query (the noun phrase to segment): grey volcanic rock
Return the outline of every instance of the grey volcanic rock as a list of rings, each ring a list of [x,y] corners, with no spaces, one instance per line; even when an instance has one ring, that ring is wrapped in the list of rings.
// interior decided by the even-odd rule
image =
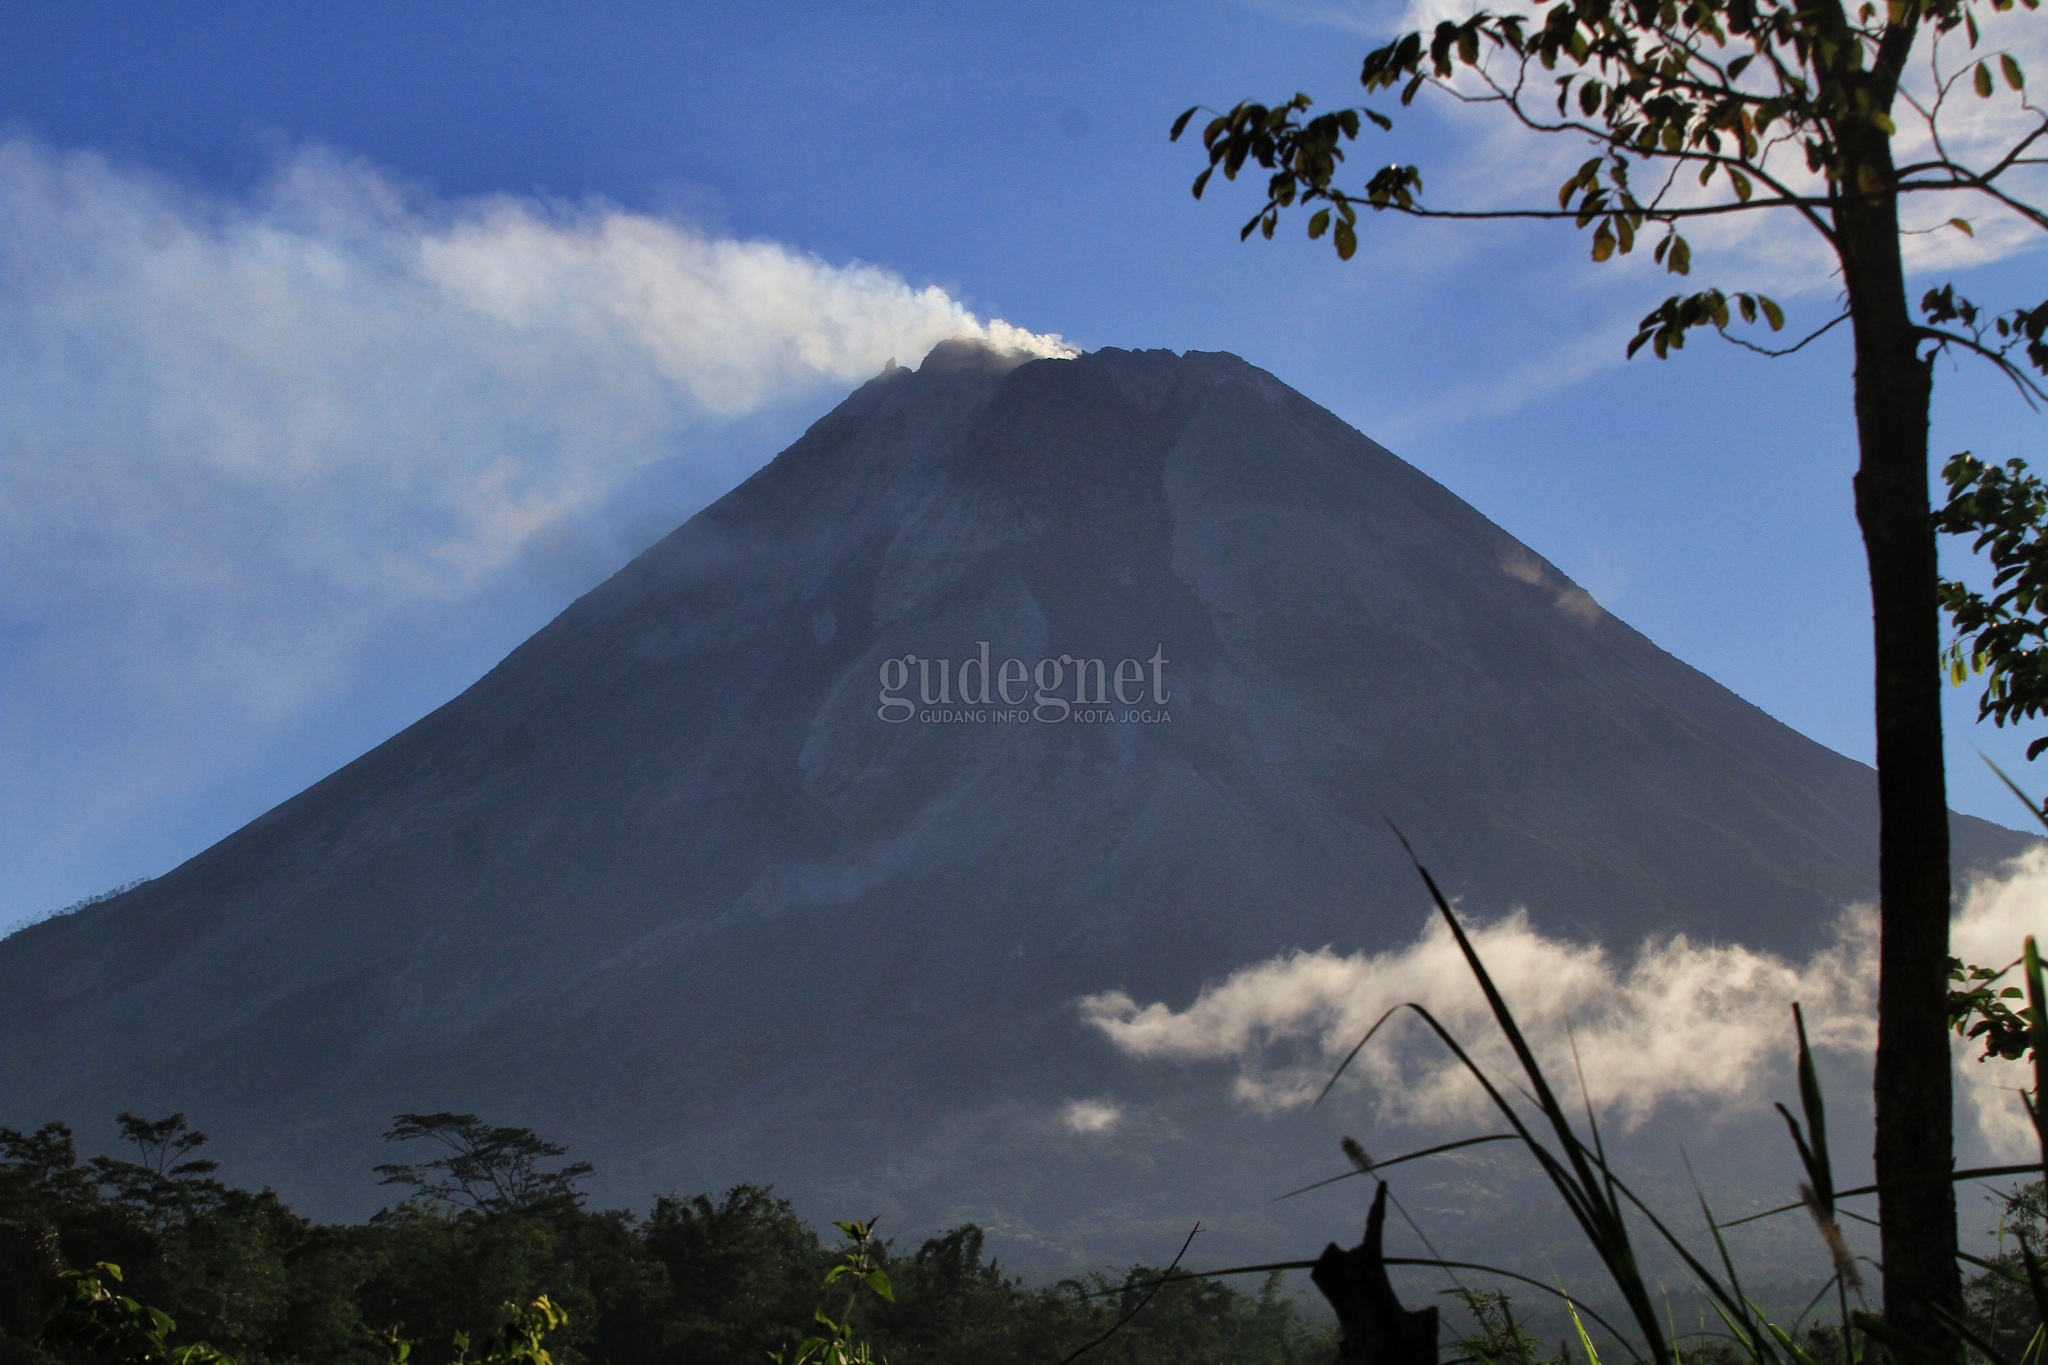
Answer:
[[[772,1179],[816,1217],[892,1213],[900,1230],[974,1217],[1045,1260],[1160,1247],[1146,1236],[1235,1199],[1235,1185],[1316,1172],[1268,1126],[1193,1099],[1184,1075],[1126,1065],[1077,1020],[1074,997],[1111,988],[1178,1003],[1235,966],[1294,947],[1384,948],[1414,935],[1423,907],[1388,818],[1480,914],[1524,904],[1548,931],[1620,942],[1675,929],[1799,954],[1817,945],[1837,908],[1874,890],[1875,787],[1870,770],[1805,739],[1661,651],[1445,489],[1261,371],[1229,355],[1113,352],[1029,363],[955,343],[864,386],[767,467],[572,606],[455,701],[163,878],[0,943],[0,1123],[183,1109],[214,1134],[234,1176],[269,1181],[319,1213],[374,1208],[376,1135],[394,1110],[455,1107],[538,1127],[598,1163],[608,1198]],[[1108,705],[1109,723],[883,720],[885,662],[945,658],[954,699],[984,641],[991,661],[1100,660],[1143,705]],[[1115,1090],[1153,1117],[1114,1142],[1080,1143],[1053,1120],[1062,1102]],[[1958,817],[1963,864],[2017,853],[2020,835]],[[1285,1242],[1293,1232],[1247,1212],[1233,1225],[1245,1246]]]

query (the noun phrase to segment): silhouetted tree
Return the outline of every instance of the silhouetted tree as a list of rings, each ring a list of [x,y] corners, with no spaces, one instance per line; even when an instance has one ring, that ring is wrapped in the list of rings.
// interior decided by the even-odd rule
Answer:
[[[589,1162],[579,1162],[543,1171],[539,1163],[566,1155],[567,1148],[540,1138],[531,1129],[487,1125],[473,1114],[439,1113],[407,1113],[398,1115],[384,1137],[391,1142],[429,1141],[445,1148],[447,1155],[421,1164],[382,1164],[375,1168],[385,1184],[412,1186],[418,1197],[462,1208],[495,1213],[558,1201],[580,1206],[583,1194],[574,1187],[593,1171]]]

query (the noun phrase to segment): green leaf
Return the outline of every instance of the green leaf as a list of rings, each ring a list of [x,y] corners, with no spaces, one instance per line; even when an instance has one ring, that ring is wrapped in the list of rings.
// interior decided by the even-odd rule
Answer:
[[[1773,332],[1782,330],[1784,323],[1784,317],[1781,307],[1767,296],[1757,295],[1758,302]]]
[[[1193,197],[1200,199],[1213,173],[1214,166],[1203,170],[1196,178],[1193,183],[1192,190]]]
[[[2010,90],[2021,91],[2024,85],[2024,75],[2019,63],[2009,54],[2001,54],[2000,59],[2002,73]]]
[[[1591,258],[1595,263],[1604,262],[1613,256],[1617,244],[1608,220],[1603,219],[1595,233],[1591,249]]]
[[[1329,209],[1325,208],[1316,212],[1310,219],[1307,226],[1307,235],[1312,240],[1319,239],[1328,228],[1331,214]]]
[[[1357,245],[1355,231],[1349,222],[1339,220],[1332,237],[1340,260],[1349,260],[1354,255]]]
[[[1949,219],[1947,225],[1956,228],[1967,236],[1974,237],[1974,229],[1968,220],[1958,217]]]
[[[1191,107],[1180,115],[1172,125],[1170,133],[1170,141],[1177,141],[1182,135],[1192,118],[1198,111],[1198,107]]]
[[[1598,1353],[1571,1300],[1567,1298],[1566,1303],[1582,1349],[1591,1365],[1601,1365]]]
[[[1980,62],[1976,68],[1973,80],[1976,93],[1982,98],[1989,98],[1993,92],[1993,83],[1988,64]]]

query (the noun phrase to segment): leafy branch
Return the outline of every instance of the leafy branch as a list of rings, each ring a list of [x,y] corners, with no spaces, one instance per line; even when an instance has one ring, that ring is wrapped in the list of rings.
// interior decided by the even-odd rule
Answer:
[[[2015,1010],[2007,1001],[2025,999],[2025,992],[2017,985],[1994,989],[1997,982],[2022,963],[2019,959],[1996,971],[1985,967],[1965,964],[1961,958],[1949,958],[1949,1004],[1950,1018],[1958,1037],[1983,1038],[1986,1048],[1980,1060],[1999,1058],[2007,1060],[2033,1059],[2032,1048],[2033,1012],[2029,1005]]]
[[[847,1243],[838,1261],[827,1271],[822,1283],[827,1288],[843,1280],[848,1282],[846,1303],[837,1320],[820,1308],[814,1314],[814,1322],[823,1332],[805,1339],[791,1351],[770,1353],[773,1365],[886,1365],[873,1357],[869,1343],[855,1338],[853,1321],[861,1290],[865,1288],[890,1303],[896,1296],[884,1266],[884,1247],[873,1238],[876,1220],[835,1222]]]
[[[1209,118],[1200,135],[1209,161],[1192,185],[1200,199],[1218,170],[1231,181],[1252,166],[1268,172],[1265,200],[1239,233],[1273,237],[1283,210],[1312,205],[1306,235],[1330,239],[1342,260],[1356,254],[1359,209],[1433,219],[1567,221],[1589,233],[1595,263],[1632,254],[1646,230],[1660,229],[1652,255],[1670,274],[1690,274],[1692,249],[1679,226],[1692,220],[1770,210],[1793,211],[1839,251],[1838,215],[1845,202],[1954,191],[1980,196],[2046,229],[2048,216],[2003,188],[2014,169],[2045,163],[2035,152],[2048,132],[2048,115],[2028,102],[2024,67],[2010,51],[1979,52],[1978,0],[1902,0],[1860,7],[1852,18],[1840,5],[1754,0],[1568,0],[1528,14],[1481,13],[1396,38],[1366,55],[1359,78],[1367,94],[1394,93],[1403,108],[1429,87],[1463,103],[1498,105],[1527,131],[1583,137],[1596,151],[1559,186],[1556,204],[1447,209],[1424,204],[1421,168],[1399,163],[1380,166],[1356,189],[1339,184],[1348,150],[1368,126],[1391,133],[1393,117],[1369,105],[1316,114],[1306,93],[1275,104],[1244,101]],[[2004,87],[2033,125],[1987,164],[1973,166],[1951,152],[1942,126],[1950,93],[1965,80],[1982,101]],[[1711,326],[1727,337],[1731,297],[1716,289],[1671,297],[1645,318],[1628,348],[1667,357],[1694,327]],[[1996,335],[2024,336],[2033,367],[2048,374],[2048,303],[1999,314]],[[1901,166],[1892,165],[1893,110],[1900,101],[1924,122],[1936,155]],[[1923,27],[1932,32],[1933,100],[1919,100],[1902,86],[1905,64]],[[2012,378],[2018,373],[1998,344],[1929,328],[1925,340],[1991,358]],[[1750,290],[1731,296],[1743,321],[1783,328],[1782,309]],[[1941,43],[1959,31],[1974,55],[1959,70],[1941,71]],[[1666,168],[1654,193],[1639,193],[1633,175],[1657,162]],[[1170,133],[1178,141],[1202,108],[1182,112]],[[1943,226],[1975,235],[1969,218],[1954,215]],[[2040,0],[1986,0],[1995,12]]]
[[[1942,580],[1939,597],[1957,632],[1944,657],[1951,681],[1959,685],[1972,673],[1987,679],[1978,714],[2001,727],[2048,713],[2048,487],[2017,457],[1995,467],[1964,451],[1948,460],[1941,472],[1950,492],[1947,505],[1934,514],[1936,530],[1952,535],[1974,535],[1973,552],[1987,556],[1994,573],[1989,597],[1957,580]],[[2025,754],[2030,761],[2048,747],[2048,735],[2030,741]]]

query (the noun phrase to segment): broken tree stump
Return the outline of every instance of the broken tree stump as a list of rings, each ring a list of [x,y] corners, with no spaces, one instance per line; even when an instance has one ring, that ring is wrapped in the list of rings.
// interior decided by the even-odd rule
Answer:
[[[1438,1311],[1434,1306],[1419,1310],[1405,1310],[1393,1292],[1383,1256],[1383,1233],[1388,1187],[1381,1181],[1370,1211],[1363,1242],[1347,1250],[1329,1243],[1311,1272],[1311,1279],[1336,1311],[1341,1333],[1339,1349],[1333,1365],[1437,1365]]]

